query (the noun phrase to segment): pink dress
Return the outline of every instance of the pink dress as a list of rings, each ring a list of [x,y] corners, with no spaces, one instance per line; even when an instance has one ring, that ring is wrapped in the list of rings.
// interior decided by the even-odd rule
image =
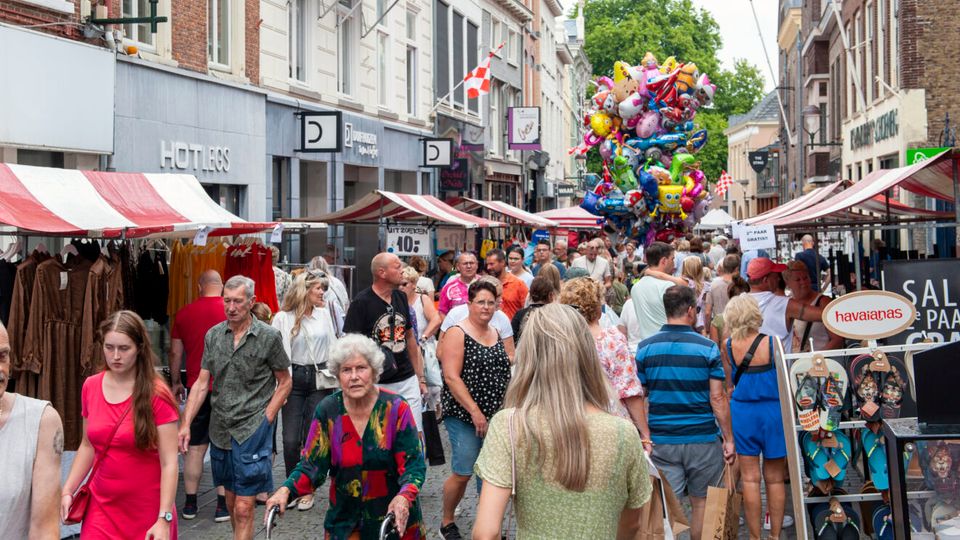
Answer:
[[[611,412],[629,420],[630,416],[621,400],[643,395],[643,389],[638,377],[635,360],[631,356],[627,344],[626,338],[617,328],[605,328],[601,330],[601,334],[595,341],[597,351],[601,365],[613,389],[617,392],[616,401],[611,407]]]
[[[136,448],[134,436],[134,411],[131,410],[125,417],[112,442],[104,460],[91,482],[91,499],[81,530],[82,539],[131,539],[142,540],[158,518],[160,506],[161,467],[157,449],[144,451]],[[119,419],[132,403],[132,397],[121,403],[113,404],[107,402],[102,389],[103,371],[86,379],[81,392],[81,413],[87,422],[87,435],[97,456],[101,456]],[[153,412],[157,426],[178,421],[178,409],[158,396],[153,398]],[[177,538],[176,510],[171,508],[174,518],[170,531],[170,539]]]

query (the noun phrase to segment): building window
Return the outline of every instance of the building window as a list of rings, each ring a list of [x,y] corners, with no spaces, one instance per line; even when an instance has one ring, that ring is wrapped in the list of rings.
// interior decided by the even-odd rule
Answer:
[[[875,32],[875,16],[874,5],[871,3],[866,6],[865,19],[865,38],[866,40],[864,48],[866,57],[865,67],[866,77],[866,101],[871,104],[873,100],[878,94],[874,73],[876,47]]]
[[[495,81],[491,81],[489,121],[491,136],[491,146],[492,154],[498,156],[502,156],[502,138],[501,117],[502,113],[501,110],[502,88],[499,82]]]
[[[450,47],[449,22],[448,22],[450,7],[442,2],[437,2],[436,6],[435,35],[434,44],[435,42],[436,74],[436,98],[450,99],[448,95],[451,86],[450,63]]]
[[[461,13],[454,12],[451,36],[453,55],[453,66],[452,71],[453,77],[463,77],[468,71],[475,66],[465,67],[465,59],[464,42],[462,38],[465,18]],[[456,88],[453,95],[454,101],[454,106],[463,110],[466,99],[465,89],[463,83]]]
[[[230,10],[230,0],[208,0],[208,63],[213,66],[229,69],[230,65],[230,39],[231,35],[230,28],[231,15]]]
[[[417,115],[417,97],[418,69],[417,48],[412,45],[407,45],[406,50],[406,111],[409,116],[414,117]]]
[[[519,39],[517,32],[509,29],[506,46],[507,52],[507,61],[515,65],[519,63],[520,55]]]
[[[496,49],[502,41],[501,39],[504,26],[505,26],[500,20],[496,19],[491,19],[490,48],[496,51],[497,56],[503,57],[504,51]]]
[[[144,23],[140,24],[123,24],[124,34],[127,39],[140,44],[146,48],[153,49],[155,46],[155,35],[151,33],[149,24]],[[148,0],[123,0],[122,5],[122,17],[145,17],[150,15],[150,4]]]
[[[289,0],[288,6],[289,20],[289,78],[302,82],[307,82],[306,56],[307,44],[310,33],[310,18],[307,13],[306,0]]]
[[[477,25],[467,21],[466,34],[466,40],[467,46],[465,63],[467,67],[465,71],[474,69],[479,63],[478,57],[479,45],[478,41],[479,37],[479,29]],[[473,99],[468,99],[468,111],[475,114],[479,115],[479,109],[480,97]]]
[[[388,106],[389,83],[388,72],[389,38],[388,34],[381,32],[377,32],[377,50],[378,92],[378,104],[384,106]]]
[[[416,30],[417,12],[409,9],[406,12],[406,26],[405,30],[407,39],[412,41],[416,41]]]
[[[337,17],[339,22],[338,29],[338,92],[348,96],[353,93],[354,79],[353,71],[355,50],[354,43],[355,37],[354,18],[351,12],[353,5],[353,0],[339,0]]]
[[[387,13],[387,9],[386,0],[376,0],[376,18],[377,24],[382,26],[386,26],[385,14]]]

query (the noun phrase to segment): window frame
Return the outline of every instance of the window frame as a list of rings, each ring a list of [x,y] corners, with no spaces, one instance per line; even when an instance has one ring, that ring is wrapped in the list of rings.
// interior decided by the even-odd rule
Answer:
[[[336,16],[339,23],[336,28],[337,50],[337,95],[352,98],[356,89],[356,69],[355,62],[357,34],[355,26],[355,19],[353,15],[344,19],[340,18],[351,12],[354,7],[354,2],[359,0],[348,0],[349,6],[345,5],[344,0],[337,0]]]
[[[390,95],[389,88],[391,87],[390,82],[391,67],[390,56],[391,47],[390,42],[390,33],[379,27],[377,30],[376,52],[377,60],[376,72],[377,70],[377,103],[381,108],[389,108]]]
[[[156,34],[149,32],[149,24],[145,23],[139,23],[135,24],[127,24],[121,25],[123,30],[123,42],[135,45],[138,49],[155,54],[157,53],[158,47],[157,43],[160,39],[160,30],[164,24],[158,24],[158,30]],[[134,9],[133,13],[125,11],[124,6],[127,0],[120,0],[121,17],[140,17],[149,15],[149,7],[147,13],[140,14],[139,4],[141,0],[129,0]],[[151,36],[152,43],[140,40],[140,30],[145,30],[147,35]],[[137,37],[133,38],[129,37],[128,28],[136,29]],[[161,16],[161,5],[158,1],[158,16]],[[150,3],[143,0],[148,4]]]
[[[233,66],[232,67],[231,57],[233,53],[233,30],[232,26],[233,8],[231,0],[207,0],[208,7],[207,12],[208,16],[207,55],[208,68],[219,71],[232,72]],[[216,30],[222,29],[221,24],[225,22],[226,26],[226,46],[225,53],[226,63],[220,62],[220,58],[214,59],[216,46],[220,45],[219,32],[211,31],[216,23]],[[215,11],[211,8],[215,3],[225,7],[224,11],[223,21],[218,21],[210,15]]]
[[[307,0],[287,0],[288,14],[288,78],[290,83],[309,86],[310,82],[310,43],[311,33],[310,23],[313,19],[310,7],[312,3]],[[295,63],[299,63],[299,68],[302,73],[302,78],[295,75]],[[294,5],[298,6],[299,19],[294,20],[293,12]],[[296,51],[294,45],[297,40]]]

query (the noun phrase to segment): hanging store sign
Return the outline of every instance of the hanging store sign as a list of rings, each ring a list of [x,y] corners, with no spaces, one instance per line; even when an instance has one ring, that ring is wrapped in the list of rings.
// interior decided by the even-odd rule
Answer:
[[[898,111],[895,109],[883,114],[874,120],[869,120],[850,130],[850,140],[851,150],[855,150],[862,147],[871,145],[893,137],[897,135],[899,130]]]
[[[430,239],[429,230],[427,227],[415,226],[387,226],[387,252],[400,256],[424,256],[429,253]]]
[[[882,261],[881,266],[881,279],[884,290],[903,295],[915,306],[917,314],[909,327],[889,340],[890,344],[910,344],[923,341],[926,337],[937,343],[960,341],[960,274],[956,271],[959,259],[929,259],[931,260],[893,261]]]
[[[835,334],[854,340],[867,340],[878,339],[896,335],[915,322],[917,312],[912,302],[903,296],[885,291],[859,291],[844,295],[830,302],[823,311],[822,320],[824,325]]]
[[[574,197],[576,190],[576,186],[571,184],[556,184],[557,191],[556,193],[557,197]]]
[[[448,167],[452,164],[453,156],[453,138],[427,138],[423,140],[423,157],[421,167]]]
[[[300,127],[300,147],[294,151],[303,153],[326,152],[341,152],[344,141],[341,137],[342,113],[338,111],[299,111],[295,114],[299,117]]]
[[[512,150],[541,150],[541,130],[540,107],[509,107],[508,112],[508,148]]]
[[[441,168],[439,176],[439,189],[442,191],[453,191],[468,192],[470,187],[469,160],[464,158],[453,160],[453,164],[449,167]]]
[[[766,150],[757,151],[749,152],[748,157],[751,167],[757,173],[761,172],[767,165],[769,158],[769,152]]]

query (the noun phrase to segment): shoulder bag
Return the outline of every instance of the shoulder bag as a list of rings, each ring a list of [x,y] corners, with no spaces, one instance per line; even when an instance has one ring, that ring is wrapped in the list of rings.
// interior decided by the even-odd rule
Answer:
[[[90,492],[89,485],[106,455],[113,441],[120,426],[131,409],[132,405],[124,411],[124,412],[115,426],[106,446],[101,455],[97,456],[86,482],[77,489],[73,496],[68,514],[63,522],[68,525],[76,524],[82,522],[90,502]]]

